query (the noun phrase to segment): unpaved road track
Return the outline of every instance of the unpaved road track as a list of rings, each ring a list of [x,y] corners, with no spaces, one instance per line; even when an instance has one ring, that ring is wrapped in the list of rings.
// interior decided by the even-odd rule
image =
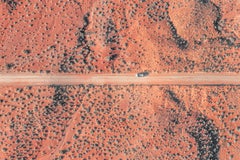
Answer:
[[[210,73],[189,73],[185,74],[181,73],[157,74],[151,74],[146,77],[136,77],[136,74],[90,74],[86,75],[74,74],[28,74],[24,73],[20,74],[4,73],[6,74],[0,74],[0,86],[18,86],[33,85],[31,86],[38,85],[70,85],[87,84],[102,85],[106,84],[117,85],[125,85],[136,84],[141,85],[139,84],[146,85],[240,85],[240,74],[228,73],[220,73],[216,74]]]

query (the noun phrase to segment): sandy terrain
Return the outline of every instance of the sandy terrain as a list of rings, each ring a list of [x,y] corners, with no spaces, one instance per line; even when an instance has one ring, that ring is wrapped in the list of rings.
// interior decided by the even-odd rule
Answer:
[[[94,159],[165,160],[239,160],[240,150],[240,12],[240,0],[235,0],[0,0],[0,160],[65,160]],[[146,77],[136,77],[136,72],[149,71],[150,75]]]
[[[1,102],[0,113],[0,143],[0,158],[15,159],[19,158],[48,160],[63,159],[127,159],[185,159],[189,160],[196,159],[229,159],[238,160],[240,152],[239,146],[240,122],[240,111],[239,104],[240,90],[239,86],[145,86],[138,85],[126,86],[116,86],[106,85],[102,86],[86,85],[80,85],[78,86],[42,86],[10,87],[1,87],[0,98]]]
[[[157,73],[174,72],[240,72],[239,61],[240,61],[239,54],[240,47],[239,32],[240,28],[239,13],[239,0],[233,0],[229,1],[221,0],[190,0],[186,2],[183,0],[150,0],[146,1],[138,0],[126,1],[116,0],[81,0],[57,1],[59,0],[44,1],[34,0],[30,1],[18,0],[10,0],[16,2],[15,7],[5,2],[0,3],[2,21],[0,23],[0,50],[1,54],[0,63],[0,72],[74,73],[134,73],[146,70]]]

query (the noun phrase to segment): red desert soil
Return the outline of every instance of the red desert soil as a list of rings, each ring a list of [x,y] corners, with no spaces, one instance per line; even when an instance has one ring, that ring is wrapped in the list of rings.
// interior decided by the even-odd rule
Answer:
[[[239,160],[240,150],[240,88],[239,84],[240,60],[240,0],[104,0],[0,0],[0,129],[0,160],[26,160],[30,159],[45,160],[98,159],[130,159],[191,160],[195,159],[204,160]],[[137,78],[134,74],[146,70],[151,73],[149,77]]]
[[[130,1],[114,0],[72,0],[62,1],[56,0],[44,1],[34,0],[28,1],[18,0],[2,0],[0,3],[1,12],[0,31],[0,50],[1,54],[0,63],[0,68],[2,72],[18,72],[85,73],[135,73],[146,69],[151,71],[160,73],[165,72],[240,72],[240,63],[239,51],[240,45],[239,37],[240,33],[239,0],[187,0],[134,0]]]
[[[240,94],[240,90],[239,86],[145,86],[138,85],[126,86],[114,86],[106,85],[102,86],[86,85],[80,85],[76,86],[43,86],[9,87],[1,87],[0,130],[0,159],[38,159],[42,160],[69,159],[159,159],[190,159],[221,159],[225,160],[229,159],[238,160],[240,152],[239,146],[240,146],[239,136],[240,132],[240,104],[239,100]]]

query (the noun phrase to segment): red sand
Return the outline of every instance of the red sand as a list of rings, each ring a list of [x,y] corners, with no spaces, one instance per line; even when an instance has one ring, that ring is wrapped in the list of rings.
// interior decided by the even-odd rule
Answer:
[[[239,147],[240,117],[239,101],[240,93],[239,87],[235,86],[184,87],[174,86],[101,86],[96,86],[91,85],[87,86],[23,87],[18,88],[10,87],[1,87],[1,92],[0,97],[2,104],[0,111],[1,127],[0,138],[2,143],[0,148],[1,152],[1,159],[13,156],[13,159],[26,157],[29,159],[52,159],[63,156],[63,159],[116,159],[120,158],[125,159],[196,159],[199,153],[202,159],[209,157],[218,155],[219,159],[230,159],[230,156],[237,160],[240,153]],[[205,146],[206,150],[202,150]],[[197,133],[200,138],[197,138]]]
[[[221,0],[200,2],[200,0],[191,0],[187,2],[184,0],[173,1],[163,0],[156,1],[150,0],[141,2],[141,0],[127,1],[81,0],[59,1],[55,0],[49,1],[37,1],[39,0],[27,1],[19,0],[15,8],[11,10],[6,3],[1,2],[2,21],[0,23],[0,31],[1,35],[0,48],[1,55],[0,68],[2,72],[48,72],[57,73],[61,72],[74,73],[135,73],[146,69],[153,72],[239,72],[239,48],[240,44],[239,37],[239,12],[240,4],[238,0],[226,1]]]
[[[41,86],[30,86],[32,81],[23,82],[24,86],[7,86],[0,84],[0,160],[31,159],[49,160],[90,159],[150,159],[183,160],[202,159],[239,160],[240,150],[239,136],[240,132],[240,91],[238,79],[230,79],[236,83],[219,83],[225,79],[213,81],[207,86],[200,85],[203,80],[199,82],[194,81],[193,86],[180,86],[181,81],[163,86],[159,82],[148,85],[144,84],[146,76],[140,84],[127,84],[121,85],[116,81],[101,85],[73,85],[64,82],[65,86],[49,85],[43,82]],[[239,14],[240,0],[134,0],[130,1],[118,0],[19,0],[0,0],[0,71],[8,83],[7,76],[24,73],[28,74],[33,73],[48,75],[75,74],[88,77],[99,74],[110,75],[128,74],[132,75],[145,70],[157,75],[178,73],[187,75],[202,72],[208,76],[215,74],[225,74],[238,75],[240,68],[240,18]],[[21,84],[16,79],[14,83]]]

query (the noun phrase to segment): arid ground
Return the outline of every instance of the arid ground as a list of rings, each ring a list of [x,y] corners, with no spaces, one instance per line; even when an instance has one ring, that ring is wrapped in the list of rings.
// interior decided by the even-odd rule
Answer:
[[[240,152],[240,0],[234,0],[0,0],[0,7],[0,160],[63,160],[98,159],[167,160],[239,160]],[[146,71],[150,74],[146,77],[136,77],[136,73]]]

